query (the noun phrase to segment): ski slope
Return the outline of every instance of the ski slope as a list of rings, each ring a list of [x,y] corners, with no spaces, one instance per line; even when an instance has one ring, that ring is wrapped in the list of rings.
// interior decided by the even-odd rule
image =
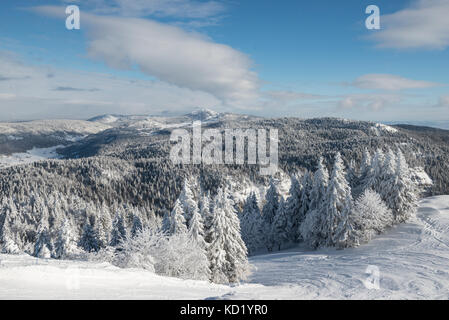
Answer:
[[[204,299],[449,299],[449,195],[422,199],[417,216],[407,223],[396,227],[371,242],[358,248],[342,250],[328,249],[309,251],[303,248],[296,248],[271,254],[257,256],[250,259],[255,268],[252,276],[244,283],[235,286],[217,285],[201,281],[183,280],[158,276],[142,270],[122,269],[103,263],[44,260],[26,256],[0,255],[0,299]],[[369,266],[379,271],[379,288],[365,285],[370,275],[365,272]]]

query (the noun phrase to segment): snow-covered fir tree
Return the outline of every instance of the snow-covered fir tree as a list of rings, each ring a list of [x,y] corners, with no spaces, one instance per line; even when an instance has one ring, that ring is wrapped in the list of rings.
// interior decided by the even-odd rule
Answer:
[[[55,243],[55,258],[62,259],[69,258],[75,255],[80,252],[77,246],[77,240],[74,232],[73,232],[71,223],[67,219],[63,224],[59,230],[57,239]]]
[[[308,183],[310,191],[308,197],[309,203],[306,205],[308,209],[304,221],[300,226],[299,232],[303,240],[311,247],[315,248],[321,245],[325,239],[326,235],[323,234],[322,226],[326,213],[326,209],[324,203],[326,196],[327,188],[329,181],[329,175],[327,169],[324,164],[322,157],[319,158],[317,169],[314,174],[311,182],[307,182],[311,179],[304,180],[304,183]],[[305,186],[303,183],[303,189]]]
[[[82,235],[79,241],[79,245],[84,251],[89,252],[96,252],[100,250],[101,246],[101,244],[99,240],[99,236],[97,231],[92,225],[92,220],[94,219],[87,217],[83,228]]]
[[[11,223],[10,219],[11,221],[10,215],[6,215],[6,217],[4,220],[1,231],[0,236],[0,242],[1,246],[0,251],[1,253],[12,254],[19,254],[21,250],[15,242],[14,237],[10,228]]]
[[[281,196],[277,212],[273,220],[272,226],[271,233],[275,247],[280,251],[283,244],[286,244],[289,240],[288,226],[288,222],[286,210],[286,204],[284,199]]]
[[[173,210],[171,212],[167,211],[164,216],[162,224],[162,229],[167,235],[171,235],[179,233],[187,233],[188,229],[187,230],[186,222],[184,216],[184,209],[179,198],[175,203]]]
[[[113,227],[112,228],[110,246],[116,246],[127,237],[127,233],[125,225],[124,219],[121,213],[117,213],[113,223]]]
[[[43,258],[49,258],[51,257],[52,247],[51,240],[49,232],[48,225],[47,221],[43,220],[42,220],[40,225],[39,226],[36,238],[36,242],[34,247],[34,251],[33,255],[36,257]]]
[[[286,201],[285,206],[285,212],[287,220],[287,229],[288,237],[289,241],[294,242],[298,241],[300,237],[299,237],[298,233],[299,227],[305,218],[305,213],[302,209],[301,197],[303,192],[302,187],[297,176],[292,174],[291,179],[291,183],[289,191],[289,195]]]
[[[243,241],[244,241],[250,255],[253,254],[263,246],[263,237],[262,218],[256,194],[253,191],[247,198],[244,205],[243,210],[240,217],[241,223],[241,232]]]
[[[329,174],[327,169],[324,164],[324,161],[322,157],[320,157],[318,163],[317,171],[315,173],[313,177],[312,187],[310,193],[310,201],[309,210],[314,210],[320,207],[326,193],[327,188],[329,181]]]
[[[394,201],[392,203],[394,206],[390,207],[393,211],[395,222],[400,223],[407,221],[416,211],[418,204],[418,192],[416,184],[412,179],[410,169],[404,156],[401,150],[398,149],[396,163],[396,183],[393,192],[393,197]]]
[[[220,188],[215,199],[213,209],[213,218],[211,226],[211,242],[208,247],[208,256],[210,264],[211,276],[211,281],[218,283],[234,283],[246,278],[249,272],[249,266],[247,258],[247,249],[241,237],[240,222],[229,196],[228,191]]]
[[[352,207],[352,198],[351,189],[346,179],[346,174],[343,161],[339,152],[335,157],[334,165],[324,201],[324,205],[323,206],[325,214],[324,218],[320,227],[323,238],[319,242],[319,246],[345,246],[345,243],[352,241],[348,237],[352,229],[350,218]]]
[[[190,223],[188,228],[188,232],[194,242],[195,241],[199,246],[199,247],[205,250],[207,246],[205,239],[204,222],[199,210],[194,210],[190,220]]]
[[[213,215],[211,209],[210,193],[206,193],[208,194],[203,194],[200,199],[199,208],[201,216],[203,220],[204,230],[204,238],[207,243],[211,242],[210,241],[210,231],[213,218]]]
[[[387,206],[378,193],[372,190],[368,189],[354,202],[352,218],[353,220],[355,235],[358,243],[365,243],[371,240],[374,236],[383,232],[393,224],[393,216],[391,211]]]
[[[267,191],[265,199],[265,204],[263,208],[262,213],[264,232],[264,237],[265,245],[268,251],[272,251],[275,244],[274,240],[274,236],[272,232],[272,225],[277,212],[279,207],[279,193],[273,179],[270,180],[270,185]]]
[[[179,197],[180,204],[182,205],[183,213],[186,223],[187,228],[190,225],[190,221],[195,212],[199,210],[197,201],[195,200],[195,196],[193,191],[193,187],[198,183],[191,177],[184,180],[183,188]]]
[[[376,191],[381,189],[381,179],[383,172],[385,161],[385,154],[381,149],[377,149],[375,154],[371,161],[371,164],[364,177],[360,182],[360,189],[362,193],[366,189],[371,189]]]
[[[134,211],[132,215],[132,221],[131,236],[134,237],[143,227],[141,216],[139,211]]]

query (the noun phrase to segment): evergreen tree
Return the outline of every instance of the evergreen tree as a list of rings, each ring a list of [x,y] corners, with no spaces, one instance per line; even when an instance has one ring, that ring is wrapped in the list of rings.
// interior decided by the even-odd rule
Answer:
[[[132,216],[133,218],[131,231],[131,235],[132,237],[136,236],[137,233],[143,229],[143,227],[142,220],[138,211],[136,210],[135,210]]]
[[[206,243],[210,243],[210,233],[213,216],[211,209],[210,197],[210,193],[206,194],[203,194],[201,198],[199,207],[200,213],[204,223],[204,240],[205,238]]]
[[[42,221],[38,229],[37,237],[34,248],[34,254],[32,254],[36,257],[43,258],[50,258],[52,249],[51,240],[48,229],[48,225],[47,225],[46,221]]]
[[[190,224],[190,221],[192,217],[199,209],[192,189],[194,184],[193,178],[189,178],[184,180],[184,184],[183,188],[179,197],[180,204],[182,205],[183,213],[186,223],[187,228]]]
[[[207,246],[205,239],[204,222],[199,210],[194,210],[191,218],[190,223],[188,230],[188,232],[194,242],[195,241],[199,246],[199,247],[205,250]]]
[[[289,239],[288,228],[288,222],[286,212],[286,205],[284,199],[281,197],[280,203],[272,224],[272,228],[271,232],[273,239],[274,244],[276,245],[279,251],[280,251],[283,244],[287,243]]]
[[[247,259],[247,249],[241,237],[240,228],[240,223],[235,211],[234,206],[229,197],[227,190],[219,189],[214,203],[213,218],[211,228],[211,233],[212,237],[211,242],[208,248],[208,255],[211,267],[211,281],[217,283],[234,283],[246,278],[249,272],[249,265]]]
[[[326,189],[329,181],[329,175],[328,171],[323,162],[323,158],[320,156],[318,163],[318,167],[313,177],[312,187],[310,193],[310,204],[309,209],[314,210],[320,207],[326,193]]]
[[[379,194],[388,207],[393,208],[395,204],[394,193],[394,189],[396,188],[397,180],[397,168],[396,164],[397,162],[396,157],[392,150],[390,148],[384,158],[384,162],[382,167],[382,171],[379,173],[378,182],[373,189],[373,190]]]
[[[55,245],[55,258],[64,259],[73,255],[79,252],[77,245],[75,236],[72,230],[71,224],[66,219],[58,232],[58,236]]]
[[[310,194],[307,198],[303,197],[309,200],[309,205],[305,204],[308,208],[304,221],[300,226],[300,234],[303,240],[311,247],[315,248],[321,245],[326,237],[323,233],[321,226],[323,225],[326,213],[324,202],[326,196],[327,188],[329,181],[329,175],[326,167],[324,166],[322,157],[320,157],[316,171],[310,184],[309,182],[310,178],[306,177],[304,181],[303,187],[308,184],[310,185]]]
[[[383,174],[385,155],[381,149],[377,149],[377,150],[373,158],[372,157],[371,165],[367,171],[364,178],[360,182],[361,187],[360,190],[362,192],[367,189],[370,189],[375,191],[381,189],[381,178]]]
[[[187,233],[186,221],[185,220],[183,207],[179,199],[175,203],[174,209],[170,212],[166,211],[162,224],[162,229],[167,235],[171,235],[179,233]]]
[[[383,232],[393,224],[393,216],[391,211],[387,206],[378,193],[369,189],[367,189],[355,202],[353,210],[353,216],[354,230],[358,243],[364,243],[370,241],[372,237]]]
[[[20,253],[20,249],[13,239],[13,236],[10,227],[10,215],[6,215],[1,231],[1,235],[0,239],[1,244],[2,244],[0,252],[2,253],[9,254],[18,254]]]
[[[91,219],[87,218],[85,223],[83,229],[82,235],[79,242],[79,246],[85,250],[87,252],[97,252],[101,249],[98,232],[92,225],[92,223]]]
[[[113,223],[113,228],[111,234],[111,238],[110,245],[115,247],[116,246],[125,239],[126,239],[127,235],[123,217],[120,213],[117,213],[115,219]]]
[[[272,226],[274,219],[279,207],[279,194],[276,186],[273,179],[270,180],[270,185],[267,191],[265,201],[266,199],[262,212],[263,223],[265,239],[265,245],[268,251],[272,251],[275,244],[274,241],[274,236],[272,233]]]
[[[248,197],[245,202],[241,216],[241,230],[242,238],[248,250],[249,254],[253,254],[255,252],[260,249],[263,244],[263,239],[262,218],[259,207],[257,197],[253,191]]]
[[[287,225],[286,230],[288,234],[288,239],[293,242],[295,242],[299,240],[298,230],[300,225],[303,221],[305,217],[305,213],[300,209],[302,209],[301,202],[301,196],[303,191],[298,179],[295,175],[291,175],[291,184],[289,192],[289,196],[286,201],[285,206],[285,212],[287,220]]]
[[[351,228],[350,217],[352,206],[352,197],[350,187],[346,179],[346,175],[343,162],[340,153],[336,153],[333,170],[327,191],[324,204],[325,212],[325,216],[322,222],[321,229],[323,237],[318,245],[323,246],[335,246],[350,240],[346,238]]]
[[[396,164],[396,180],[395,187],[393,190],[393,206],[389,208],[393,209],[394,218],[397,223],[401,223],[407,221],[411,216],[415,214],[418,204],[418,194],[416,185],[412,179],[410,169],[404,156],[401,150],[398,150],[398,154]]]

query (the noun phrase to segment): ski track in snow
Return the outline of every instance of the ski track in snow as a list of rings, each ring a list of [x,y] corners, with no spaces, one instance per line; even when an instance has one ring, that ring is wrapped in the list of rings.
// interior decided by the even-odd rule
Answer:
[[[344,250],[326,249],[311,251],[300,247],[274,253],[252,257],[250,260],[255,269],[251,277],[243,284],[232,286],[211,284],[203,281],[184,280],[159,276],[142,270],[120,269],[107,263],[80,262],[37,259],[29,256],[0,255],[0,299],[141,299],[449,299],[449,195],[422,199],[417,215],[407,223],[397,226],[362,247]],[[379,290],[365,288],[364,281],[370,276],[364,272],[369,265],[378,267],[380,272],[380,286]]]

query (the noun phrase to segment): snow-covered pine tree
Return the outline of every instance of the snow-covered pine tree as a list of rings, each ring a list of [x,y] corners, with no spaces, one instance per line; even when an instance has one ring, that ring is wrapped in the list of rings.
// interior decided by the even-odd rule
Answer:
[[[220,188],[214,201],[213,218],[211,226],[211,242],[208,247],[208,255],[210,263],[211,277],[211,281],[217,283],[234,283],[246,278],[249,272],[249,266],[247,258],[247,249],[241,237],[240,230],[240,222],[234,209],[234,205],[230,200],[228,192]]]
[[[349,222],[352,204],[352,200],[351,189],[346,179],[346,175],[343,161],[339,152],[336,155],[333,169],[327,190],[324,203],[325,215],[320,228],[323,239],[320,239],[319,246],[337,246],[339,243],[347,241],[346,236],[351,226]]]
[[[48,223],[47,223],[44,218],[39,225],[33,254],[35,257],[42,258],[50,258],[51,256],[52,249],[51,240],[48,228]]]
[[[326,214],[326,209],[324,205],[324,201],[326,196],[327,188],[329,181],[329,173],[323,162],[323,158],[320,156],[317,169],[313,176],[313,179],[307,178],[310,182],[304,180],[303,189],[307,182],[310,186],[310,193],[308,197],[309,201],[308,208],[304,221],[300,226],[299,232],[303,240],[311,247],[315,248],[321,245],[325,239],[326,236],[322,234],[322,229],[321,227]]]
[[[351,159],[348,164],[346,177],[351,189],[357,186],[358,182],[358,172],[355,160],[353,159]]]
[[[298,232],[300,224],[302,223],[305,217],[305,212],[300,209],[302,209],[301,202],[301,194],[303,191],[301,185],[297,176],[292,174],[291,179],[291,185],[289,191],[289,195],[286,201],[285,206],[285,212],[287,219],[287,227],[288,237],[289,241],[293,242],[297,242],[299,239]]]
[[[345,201],[344,208],[340,216],[339,223],[336,229],[336,234],[334,242],[337,247],[342,249],[343,248],[355,247],[359,245],[358,237],[356,236],[355,231],[353,217],[353,201],[352,194],[348,194]]]
[[[265,245],[268,251],[271,252],[275,244],[274,241],[274,237],[272,233],[272,226],[274,219],[279,207],[279,194],[276,186],[273,179],[270,180],[270,185],[267,191],[265,199],[265,204],[262,211],[262,215],[264,232],[264,237]]]
[[[13,239],[13,236],[10,227],[10,219],[11,221],[10,215],[7,214],[4,220],[3,225],[1,231],[0,244],[1,242],[1,248],[0,252],[2,253],[9,254],[18,254],[20,253],[20,249]]]
[[[404,156],[401,150],[398,150],[396,164],[396,183],[393,192],[394,205],[392,209],[395,220],[395,222],[400,223],[407,221],[411,216],[415,214],[418,204],[418,193],[416,184],[412,179],[410,169]]]
[[[386,228],[390,227],[393,223],[393,216],[391,211],[387,206],[378,193],[368,188],[355,202],[353,209],[353,224],[356,236],[359,243],[365,243],[371,240],[374,235],[384,232]]]
[[[310,202],[309,209],[314,210],[320,207],[323,200],[325,196],[327,187],[329,182],[329,174],[327,169],[324,164],[324,161],[322,157],[320,157],[318,163],[317,171],[315,173],[313,177],[312,187],[310,193]]]
[[[184,183],[183,188],[179,197],[179,200],[182,206],[184,218],[185,218],[187,228],[190,224],[190,221],[194,213],[195,212],[199,210],[197,201],[195,199],[194,193],[192,189],[192,186],[196,184],[195,183],[192,177],[184,179]]]
[[[203,194],[200,199],[199,208],[201,216],[202,216],[204,228],[204,238],[207,244],[208,243],[210,242],[210,230],[212,222],[213,216],[211,209],[210,193],[206,193],[208,194]]]
[[[82,235],[79,242],[79,246],[85,250],[87,252],[97,252],[100,250],[101,244],[100,246],[99,236],[97,230],[92,226],[92,222],[90,217],[87,217],[83,229]]]
[[[132,215],[132,221],[131,236],[134,237],[139,231],[143,229],[143,226],[141,216],[139,211],[135,210],[134,211]]]
[[[260,211],[256,195],[253,191],[247,198],[245,203],[243,209],[241,216],[241,232],[243,241],[244,241],[250,255],[260,249],[263,245],[262,217]]]
[[[396,163],[397,163],[396,157],[392,150],[388,148],[388,150],[384,157],[384,161],[382,166],[382,170],[379,174],[378,179],[378,183],[374,186],[373,190],[379,194],[381,198],[389,208],[394,208],[395,199],[394,198],[394,190],[396,186],[397,182],[397,167]]]
[[[190,226],[189,224],[188,232],[193,241],[195,241],[199,246],[201,248],[205,250],[207,246],[205,239],[204,222],[199,210],[194,210],[190,220]]]
[[[273,238],[273,241],[278,250],[280,251],[283,244],[287,243],[289,239],[288,228],[288,223],[286,213],[286,206],[285,201],[281,195],[280,199],[281,199],[275,216],[273,220],[271,234]]]
[[[98,216],[96,220],[96,227],[98,232],[99,238],[99,242],[101,246],[106,245],[110,243],[110,236],[112,232],[112,223],[111,214],[106,205],[103,203],[98,209],[97,214]]]
[[[57,239],[55,243],[55,258],[59,259],[63,259],[68,258],[80,252],[78,248],[75,235],[72,229],[71,223],[67,220],[65,220],[58,233]]]
[[[198,264],[202,262],[203,266],[200,273],[206,275],[206,278],[209,278],[211,274],[209,267],[208,254],[208,245],[205,240],[204,222],[199,210],[194,210],[190,220],[190,224],[188,230],[188,235],[193,247],[195,247],[197,252],[196,263]]]
[[[359,192],[363,193],[365,189],[380,190],[381,181],[381,177],[383,173],[384,164],[385,158],[385,154],[381,149],[377,149],[375,154],[371,161],[371,164],[365,175],[363,179],[361,178]]]
[[[371,158],[371,154],[366,147],[363,152],[362,163],[361,161],[357,179],[357,184],[355,188],[353,190],[353,196],[357,196],[363,193],[365,186],[366,188],[365,183],[367,180],[372,168],[371,165],[372,160]]]
[[[162,224],[162,229],[164,233],[168,235],[172,235],[178,233],[187,233],[188,229],[187,230],[186,222],[184,216],[184,209],[179,198],[175,203],[173,210],[171,212],[167,211],[164,216]]]
[[[127,238],[127,232],[125,226],[124,219],[121,213],[117,213],[113,223],[113,229],[112,227],[110,246],[118,246],[120,242]]]

